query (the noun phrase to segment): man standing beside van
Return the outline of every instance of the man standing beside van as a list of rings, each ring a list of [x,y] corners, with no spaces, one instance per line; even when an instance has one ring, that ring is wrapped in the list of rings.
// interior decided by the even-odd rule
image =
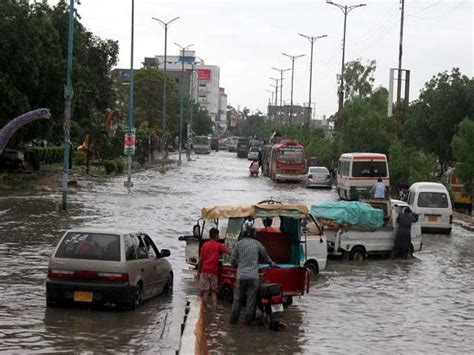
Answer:
[[[404,212],[397,217],[397,231],[395,241],[393,256],[396,258],[400,258],[407,259],[409,254],[411,243],[411,227],[413,223],[417,222],[418,218],[417,216],[413,214],[409,207],[405,207]]]
[[[370,192],[374,199],[384,199],[385,197],[385,189],[386,191],[385,185],[381,177],[379,177],[377,181],[372,187]]]

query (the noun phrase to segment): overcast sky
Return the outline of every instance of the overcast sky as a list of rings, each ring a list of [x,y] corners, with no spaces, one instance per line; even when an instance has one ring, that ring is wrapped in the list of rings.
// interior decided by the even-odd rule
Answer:
[[[196,54],[207,63],[220,66],[220,80],[228,95],[228,102],[235,107],[266,110],[271,88],[269,78],[280,75],[270,67],[291,68],[291,60],[280,53],[307,54],[295,62],[294,103],[308,102],[310,42],[296,34],[302,33],[314,36],[325,34],[329,36],[316,42],[314,54],[312,102],[316,102],[316,117],[333,114],[337,109],[337,89],[336,74],[340,72],[343,25],[343,14],[339,9],[320,0],[290,1],[251,0],[229,1],[218,0],[202,1],[183,1],[135,0],[135,45],[134,56],[135,68],[139,68],[145,57],[164,53],[164,29],[151,16],[167,21],[175,17],[181,17],[168,29],[168,54],[179,54],[174,42],[184,45],[193,43]],[[473,50],[473,1],[433,0],[406,0],[403,67],[411,70],[411,99],[415,99],[423,86],[435,73],[457,67],[465,74],[472,78],[474,65]],[[400,20],[400,0],[366,0],[367,6],[353,10],[348,16],[346,50],[346,62],[360,57],[364,61],[377,60],[376,86],[388,86],[389,68],[397,66]],[[130,32],[131,0],[81,0],[78,10],[84,25],[95,34],[103,38],[118,40],[120,48],[118,68],[130,68]],[[286,72],[283,87],[283,100],[290,102],[290,72]],[[360,3],[353,0],[339,0],[343,4],[351,5]]]

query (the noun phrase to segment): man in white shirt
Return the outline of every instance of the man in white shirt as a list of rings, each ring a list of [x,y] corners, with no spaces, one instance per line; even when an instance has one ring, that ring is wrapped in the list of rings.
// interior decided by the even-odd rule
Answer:
[[[376,199],[384,199],[385,197],[385,189],[386,191],[385,185],[381,177],[379,177],[377,182],[372,186],[371,191],[371,195]]]

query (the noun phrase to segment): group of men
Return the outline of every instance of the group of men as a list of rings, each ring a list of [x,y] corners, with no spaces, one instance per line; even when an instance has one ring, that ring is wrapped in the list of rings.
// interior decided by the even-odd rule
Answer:
[[[256,231],[253,225],[253,220],[250,218],[246,223],[240,239],[235,246],[233,251],[218,241],[219,239],[219,229],[213,228],[209,231],[210,240],[203,244],[200,254],[199,263],[199,286],[203,302],[207,305],[210,297],[213,309],[217,306],[218,279],[219,261],[222,254],[226,254],[231,255],[232,265],[237,268],[232,309],[230,321],[231,324],[237,324],[239,320],[243,298],[246,297],[246,305],[245,324],[250,325],[253,321],[255,317],[259,284],[258,265],[259,257],[272,266],[276,265],[269,256],[265,248],[255,237]],[[273,221],[270,217],[263,220],[265,226],[261,231],[268,232],[280,232],[277,228],[271,226]]]

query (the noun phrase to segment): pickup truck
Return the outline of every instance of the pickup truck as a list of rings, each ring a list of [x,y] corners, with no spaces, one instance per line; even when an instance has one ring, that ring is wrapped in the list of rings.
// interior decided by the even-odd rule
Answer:
[[[395,200],[368,200],[367,203],[376,208],[381,208],[384,212],[384,225],[377,228],[371,228],[358,225],[346,224],[339,224],[336,222],[315,216],[325,227],[324,232],[327,238],[328,248],[328,255],[335,255],[342,256],[346,259],[360,261],[365,259],[372,254],[390,254],[394,246],[397,226],[396,221],[398,214],[403,212],[404,207],[408,206],[406,202]],[[422,235],[419,223],[413,223],[411,231],[411,236],[412,240],[410,254],[422,250]]]

